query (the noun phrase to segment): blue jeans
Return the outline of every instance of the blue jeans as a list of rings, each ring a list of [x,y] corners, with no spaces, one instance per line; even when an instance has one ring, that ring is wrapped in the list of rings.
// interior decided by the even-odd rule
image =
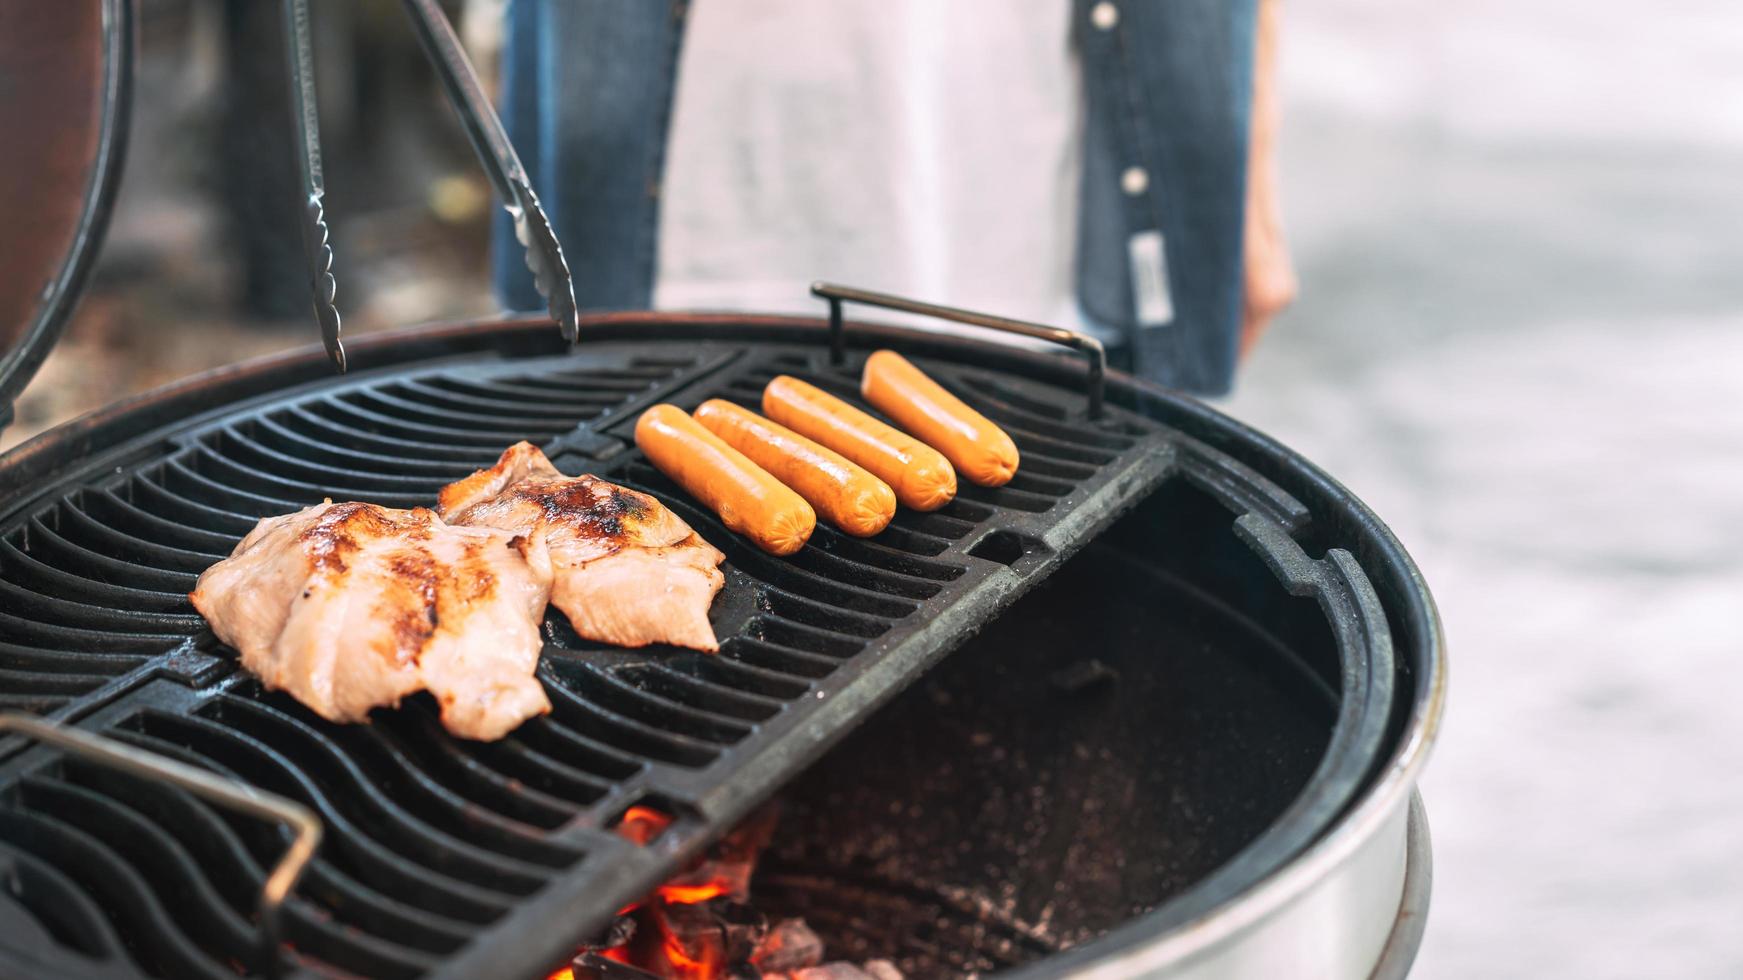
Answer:
[[[1233,382],[1241,320],[1242,242],[1256,0],[1121,0],[1110,13],[1099,0],[1072,0],[1074,45],[1080,57],[1087,99],[1076,249],[1076,293],[1085,317],[1121,338],[1119,357],[1141,377],[1200,394],[1223,394]],[[505,123],[562,241],[583,309],[630,309],[650,306],[656,269],[660,187],[684,24],[683,0],[511,0],[501,108]],[[543,309],[505,217],[495,227],[494,272],[499,295],[510,309]]]

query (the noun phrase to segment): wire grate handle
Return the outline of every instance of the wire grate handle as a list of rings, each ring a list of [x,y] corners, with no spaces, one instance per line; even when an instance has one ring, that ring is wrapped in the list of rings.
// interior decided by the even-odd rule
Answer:
[[[260,972],[274,980],[283,974],[279,948],[282,936],[282,906],[309,864],[322,838],[323,827],[314,813],[299,803],[231,779],[106,738],[18,712],[0,713],[0,732],[13,731],[68,753],[137,777],[169,783],[207,801],[261,819],[288,824],[294,835],[291,845],[265,879],[258,903]]]
[[[830,339],[832,364],[845,364],[845,327],[842,314],[843,303],[850,302],[927,316],[1058,344],[1080,352],[1086,361],[1087,417],[1093,420],[1103,417],[1106,365],[1105,349],[1100,340],[1075,331],[919,301],[884,293],[824,282],[814,282],[810,290],[813,295],[825,299],[830,305]]]

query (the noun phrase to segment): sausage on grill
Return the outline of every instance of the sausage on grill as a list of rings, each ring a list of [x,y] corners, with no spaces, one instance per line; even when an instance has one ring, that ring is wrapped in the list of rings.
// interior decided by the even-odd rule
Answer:
[[[920,511],[933,511],[952,501],[956,493],[956,475],[948,460],[936,450],[839,399],[799,379],[783,375],[770,380],[763,393],[764,415],[842,455],[890,485],[901,504]]]
[[[806,499],[820,515],[848,534],[865,537],[877,534],[892,520],[897,498],[889,485],[843,456],[783,426],[732,403],[713,398],[696,409],[694,419]]]
[[[662,404],[649,408],[639,417],[635,431],[636,444],[655,466],[716,513],[728,528],[749,538],[761,549],[775,555],[789,555],[803,546],[815,528],[815,511],[804,499],[674,405]]]
[[[898,353],[881,349],[867,359],[860,388],[865,399],[908,432],[944,455],[964,478],[981,486],[996,487],[1008,483],[1019,466],[1019,452],[1008,434],[949,392]]]

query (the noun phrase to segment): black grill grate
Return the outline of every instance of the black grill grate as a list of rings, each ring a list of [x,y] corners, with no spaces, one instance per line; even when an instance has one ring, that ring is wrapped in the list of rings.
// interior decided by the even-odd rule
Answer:
[[[416,363],[270,394],[153,432],[48,485],[0,530],[0,702],[80,724],[157,752],[247,780],[312,806],[328,829],[327,842],[287,911],[287,940],[305,969],[387,976],[535,969],[699,847],[1172,471],[1180,437],[1118,409],[1096,424],[1083,421],[1078,393],[1025,378],[934,361],[928,365],[952,390],[1009,429],[1023,454],[1023,469],[1007,488],[965,487],[959,499],[934,514],[903,512],[882,536],[861,541],[820,526],[810,545],[788,560],[768,557],[728,532],[643,460],[630,443],[642,407],[666,399],[687,408],[716,395],[754,406],[770,376],[791,372],[854,401],[856,364],[832,369],[819,349],[797,345],[648,342],[584,346],[573,356]],[[284,695],[264,692],[212,638],[185,599],[196,578],[260,518],[334,497],[427,506],[440,486],[492,461],[507,443],[523,438],[544,443],[565,472],[589,471],[657,495],[729,556],[714,616],[723,644],[718,657],[673,650],[625,651],[582,642],[555,616],[540,674],[555,709],[495,744],[459,742],[440,729],[433,703],[421,696],[363,726],[330,726]],[[14,744],[0,749],[0,844],[34,935],[101,960],[120,975],[231,976],[248,955],[254,893],[286,839],[277,830],[209,809],[186,795]],[[679,819],[653,846],[634,848],[605,829],[632,803],[659,805]]]

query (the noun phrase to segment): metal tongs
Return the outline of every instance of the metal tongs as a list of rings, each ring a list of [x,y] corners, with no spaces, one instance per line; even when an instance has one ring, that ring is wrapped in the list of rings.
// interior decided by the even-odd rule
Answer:
[[[517,238],[526,249],[526,262],[552,317],[570,343],[578,339],[578,316],[571,276],[559,242],[510,141],[452,27],[435,0],[403,0],[420,41],[434,67],[501,202],[513,220]],[[308,7],[308,0],[284,0],[285,30],[290,76],[290,98],[300,150],[300,167],[304,194],[302,232],[315,313],[327,352],[341,373],[347,362],[340,338],[340,316],[334,304],[336,292],[331,243],[323,206],[324,189]]]

